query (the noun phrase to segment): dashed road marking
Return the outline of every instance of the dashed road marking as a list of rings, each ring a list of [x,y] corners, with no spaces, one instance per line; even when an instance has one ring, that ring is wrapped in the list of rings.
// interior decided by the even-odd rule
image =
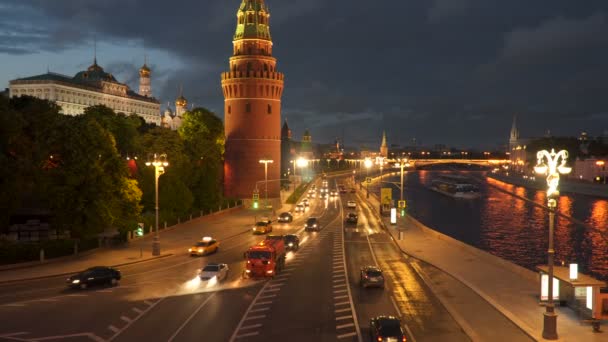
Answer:
[[[346,324],[338,325],[337,324],[336,329],[341,329],[350,327],[354,327],[354,323],[348,323]]]
[[[249,311],[253,313],[254,312],[260,312],[269,310],[270,308],[267,307],[265,308],[256,309]]]
[[[338,313],[340,313],[350,311],[351,311],[350,307],[348,308],[341,309],[335,310],[336,315]]]
[[[246,318],[245,320],[248,320],[261,319],[266,317],[266,315],[254,315],[256,316],[251,316]]]
[[[138,314],[141,314],[143,311],[135,307],[133,307],[132,310]]]
[[[347,292],[347,289],[340,289],[342,290],[336,290],[332,292],[335,294],[343,293]]]
[[[119,317],[124,321],[128,323],[129,323],[133,320],[131,319],[130,318],[125,316],[124,316]]]
[[[344,298],[348,298],[348,295],[342,295],[340,296],[334,296],[334,298],[335,300]]]
[[[336,320],[339,320],[352,319],[352,315],[346,315],[344,316],[336,317]]]
[[[116,333],[120,331],[121,330],[116,327],[112,325],[110,325],[109,327],[108,325],[108,329],[112,331],[114,333]]]
[[[258,298],[263,299],[276,297],[276,294],[268,294],[270,295],[261,296]]]
[[[353,333],[349,333],[340,335],[337,336],[338,339],[346,338],[355,336],[357,335],[354,331]]]
[[[233,338],[242,338],[252,336],[258,335],[260,333],[256,331],[257,332],[254,332],[238,335]]]
[[[250,329],[257,328],[262,326],[262,324],[252,324],[254,325],[250,325],[241,327],[241,330],[246,329]]]
[[[272,304],[272,301],[259,301],[261,302],[257,302],[253,305],[261,305]]]

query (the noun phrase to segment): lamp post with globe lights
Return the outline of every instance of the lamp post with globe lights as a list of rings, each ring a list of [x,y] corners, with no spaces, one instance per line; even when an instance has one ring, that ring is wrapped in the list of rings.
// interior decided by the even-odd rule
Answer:
[[[372,167],[373,163],[371,159],[370,158],[366,158],[364,162],[364,165],[366,169],[366,198],[369,198],[369,182],[368,184],[367,179],[369,176],[369,169]]]
[[[166,159],[167,158],[166,154],[159,154],[161,155],[154,154],[154,159],[145,163],[146,166],[154,166],[155,170],[155,234],[153,242],[152,254],[155,256],[160,256],[160,245],[158,229],[159,223],[159,198],[158,183],[160,175],[164,174],[165,170],[163,169],[169,165]]]
[[[568,153],[565,149],[556,153],[553,148],[550,152],[544,150],[537,152],[537,165],[533,168],[537,174],[547,175],[547,182],[548,188],[547,193],[549,213],[549,235],[548,258],[548,301],[544,315],[543,331],[542,335],[544,339],[555,340],[558,338],[557,331],[557,314],[555,313],[553,301],[553,277],[554,255],[555,254],[553,241],[554,229],[555,211],[557,204],[557,197],[560,195],[558,189],[560,174],[567,174],[571,172],[571,168],[565,165],[568,157]],[[547,159],[547,165],[543,160]]]

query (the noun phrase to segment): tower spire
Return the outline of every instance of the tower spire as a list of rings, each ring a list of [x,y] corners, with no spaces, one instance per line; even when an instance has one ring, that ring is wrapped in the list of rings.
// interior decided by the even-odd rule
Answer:
[[[94,61],[93,65],[97,65],[96,54],[97,49],[96,34],[94,34]]]

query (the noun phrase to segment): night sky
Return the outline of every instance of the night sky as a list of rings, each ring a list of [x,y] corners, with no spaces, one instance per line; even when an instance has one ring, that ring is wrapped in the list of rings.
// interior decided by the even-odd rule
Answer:
[[[555,135],[579,135],[582,130],[595,137],[608,129],[608,1],[540,0],[536,1],[506,0],[266,0],[271,12],[271,31],[279,70],[286,75],[283,112],[298,139],[306,128],[310,129],[314,142],[329,142],[343,135],[347,146],[379,146],[382,130],[386,130],[389,144],[408,144],[413,137],[426,146],[441,143],[451,146],[493,148],[507,142],[513,115],[517,113],[522,137],[541,136],[548,130]],[[95,37],[99,65],[137,90],[137,70],[143,63],[145,52],[153,72],[152,81],[153,93],[162,103],[175,100],[181,83],[187,99],[196,106],[208,107],[223,118],[223,100],[220,84],[220,72],[227,71],[236,21],[235,14],[241,0],[0,0],[0,87],[8,87],[8,80],[52,71],[72,76],[92,63]]]

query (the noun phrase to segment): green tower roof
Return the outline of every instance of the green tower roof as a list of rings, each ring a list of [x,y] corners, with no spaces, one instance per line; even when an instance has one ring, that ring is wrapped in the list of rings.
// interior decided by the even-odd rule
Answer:
[[[234,40],[243,39],[262,39],[271,40],[269,21],[270,14],[267,7],[264,2],[264,0],[243,0],[237,12],[237,25],[234,37]]]

